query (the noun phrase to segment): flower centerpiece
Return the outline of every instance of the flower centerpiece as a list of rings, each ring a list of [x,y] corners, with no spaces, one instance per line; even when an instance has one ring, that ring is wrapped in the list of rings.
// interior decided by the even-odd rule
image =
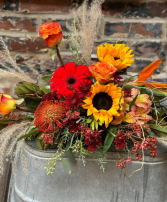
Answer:
[[[4,53],[9,62],[14,65],[15,70],[8,68],[8,73],[1,69],[2,77],[7,74],[13,78],[21,81],[16,85],[15,91],[19,99],[15,100],[8,95],[0,94],[0,113],[1,145],[0,157],[4,158],[4,151],[7,145],[9,139],[12,139],[8,154],[12,154],[13,149],[17,141],[21,141],[25,138],[29,140],[35,140],[37,145],[40,149],[45,150],[53,147],[57,149],[52,159],[50,159],[45,167],[47,174],[52,174],[58,161],[62,161],[64,167],[70,174],[71,170],[70,165],[61,155],[66,154],[70,161],[75,162],[75,153],[82,159],[85,165],[85,155],[93,155],[100,164],[100,168],[104,171],[105,155],[111,148],[119,153],[116,166],[125,169],[127,163],[132,164],[131,156],[135,156],[137,161],[142,160],[144,163],[145,149],[154,159],[157,155],[157,141],[165,140],[167,132],[165,116],[166,110],[162,105],[161,101],[167,94],[167,84],[154,82],[149,80],[152,75],[163,59],[159,59],[143,69],[138,75],[132,76],[128,75],[125,70],[134,63],[134,58],[133,50],[124,44],[112,44],[108,43],[102,44],[97,47],[97,53],[98,61],[92,62],[90,57],[95,38],[98,30],[98,26],[101,15],[98,1],[88,8],[85,3],[75,13],[75,19],[69,28],[72,32],[63,33],[60,26],[57,22],[45,23],[39,29],[39,34],[45,41],[52,59],[57,56],[60,61],[60,66],[53,72],[48,75],[42,75],[43,84],[39,84],[38,79],[36,81],[24,73],[16,64],[10,56],[3,41],[1,40],[4,46]],[[64,35],[73,55],[73,60],[65,65],[58,48]],[[11,135],[21,127],[23,127],[22,134]],[[121,157],[121,152],[127,153],[127,158]],[[82,16],[83,10],[87,15]],[[31,70],[37,75],[36,70]],[[6,132],[10,135],[5,136]]]

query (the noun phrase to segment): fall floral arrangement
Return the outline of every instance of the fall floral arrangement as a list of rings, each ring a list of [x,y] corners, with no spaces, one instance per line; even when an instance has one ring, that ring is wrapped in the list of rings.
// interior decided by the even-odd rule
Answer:
[[[37,146],[41,149],[45,150],[51,148],[57,148],[55,154],[48,162],[46,168],[47,174],[52,174],[58,161],[61,160],[66,170],[70,173],[70,166],[67,160],[62,157],[65,153],[71,162],[75,162],[75,153],[86,163],[85,158],[86,155],[92,155],[97,158],[101,168],[104,172],[105,153],[112,148],[116,151],[120,153],[116,166],[125,169],[127,163],[132,164],[131,156],[135,156],[136,160],[141,160],[144,162],[145,149],[154,159],[157,155],[157,140],[165,139],[167,132],[165,116],[166,110],[163,106],[161,100],[167,96],[166,90],[167,84],[150,81],[149,79],[160,64],[163,59],[159,59],[143,69],[138,75],[132,76],[128,76],[126,69],[134,63],[132,50],[124,44],[102,44],[97,47],[97,53],[98,61],[93,63],[90,59],[89,48],[91,42],[83,41],[79,38],[87,27],[82,26],[77,29],[83,18],[79,18],[78,23],[74,19],[71,28],[74,34],[64,33],[70,45],[74,57],[74,61],[64,64],[59,51],[59,45],[63,37],[61,27],[57,22],[45,23],[39,29],[39,35],[45,40],[46,44],[49,48],[49,52],[52,58],[58,57],[61,64],[54,72],[48,75],[43,75],[44,85],[39,85],[28,78],[18,83],[15,88],[15,92],[20,99],[15,101],[10,95],[0,94],[1,130],[3,131],[9,127],[11,131],[13,126],[21,124],[26,127],[23,134],[16,139],[20,141],[24,138],[36,141]],[[97,28],[99,16],[95,16],[91,26],[95,26],[93,29]],[[126,159],[121,156],[121,152],[128,154]],[[22,72],[17,71],[15,76],[19,77]],[[80,41],[80,47],[85,48],[79,52],[78,47]],[[85,4],[81,9],[88,9]],[[17,112],[26,112],[24,115]],[[1,138],[3,145],[5,140]],[[72,40],[77,43],[70,43]],[[99,11],[99,7],[95,9]],[[85,24],[89,25],[89,21]],[[93,39],[91,34],[90,39]],[[94,5],[94,7],[100,4]]]

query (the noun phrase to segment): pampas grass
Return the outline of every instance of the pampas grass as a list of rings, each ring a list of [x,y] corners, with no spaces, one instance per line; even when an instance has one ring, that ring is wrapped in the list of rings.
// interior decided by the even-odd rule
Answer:
[[[94,42],[96,38],[100,28],[102,15],[101,10],[101,5],[103,1],[101,0],[93,0],[91,4],[89,6],[88,1],[89,0],[85,0],[82,5],[78,9],[73,11],[74,18],[76,22],[76,27],[67,25],[67,27],[72,33],[68,40],[70,42],[75,46],[77,50],[81,50],[83,56],[87,65],[90,65],[91,55],[94,44]]]
[[[17,139],[21,136],[25,134],[29,127],[32,123],[28,121],[26,121],[16,124],[14,124],[5,128],[0,131],[0,149],[1,147],[0,154],[0,176],[2,176],[4,171],[4,163],[6,158],[9,157],[12,159],[13,158],[13,154],[15,154],[14,147],[16,146],[16,153],[19,149],[20,150],[20,154],[22,155],[22,143],[23,143],[22,141],[18,143],[18,145],[16,145],[17,143]],[[21,157],[22,161],[23,167],[26,173],[27,173],[27,170],[22,156]]]
[[[0,82],[2,82],[6,80],[7,79],[11,81],[9,82],[16,82],[25,81],[33,83],[35,83],[35,80],[31,79],[31,77],[27,75],[26,74],[25,72],[21,70],[21,69],[16,63],[10,55],[9,51],[2,38],[0,36],[0,44],[2,45],[3,49],[1,54],[0,55],[0,65],[6,69],[3,70],[2,68],[0,71]],[[29,69],[31,70],[33,74],[37,75],[38,73],[33,67],[29,65]]]

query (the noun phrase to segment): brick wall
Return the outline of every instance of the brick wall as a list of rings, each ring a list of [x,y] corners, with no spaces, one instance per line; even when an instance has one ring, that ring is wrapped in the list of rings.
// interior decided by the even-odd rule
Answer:
[[[156,71],[154,78],[163,81],[167,81],[166,71],[167,65],[166,55],[167,45],[166,31],[167,29],[167,0],[128,0],[107,0],[102,4],[103,16],[103,20],[101,28],[101,38],[97,41],[96,41],[93,53],[96,53],[96,47],[101,43],[109,42],[112,43],[125,43],[134,50],[135,58],[135,64],[127,71],[138,72],[153,61],[160,58],[164,58],[163,62],[160,67]],[[74,8],[76,1],[81,5],[82,0],[3,0],[5,1],[0,0],[0,36],[2,36],[6,43],[13,57],[15,57],[18,64],[20,65],[27,71],[26,63],[34,64],[36,69],[42,72],[46,70],[54,69],[59,63],[57,57],[53,63],[47,55],[47,50],[43,39],[38,36],[38,30],[41,24],[45,22],[56,21],[60,23],[64,31],[67,31],[66,25],[66,21],[70,21],[71,17],[71,9]],[[66,63],[70,60],[71,56],[64,42],[61,42],[61,49],[63,57]],[[8,81],[6,85],[10,86]]]

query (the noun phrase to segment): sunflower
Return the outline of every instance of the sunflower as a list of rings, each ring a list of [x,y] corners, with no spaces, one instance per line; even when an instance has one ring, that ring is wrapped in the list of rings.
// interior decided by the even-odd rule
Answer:
[[[123,104],[124,102],[123,98],[121,98],[121,88],[111,83],[107,85],[102,85],[98,83],[100,82],[96,82],[94,86],[92,86],[91,91],[91,95],[87,97],[84,101],[85,104],[81,106],[85,109],[87,109],[87,116],[93,115],[96,121],[98,120],[102,123],[105,123],[105,127],[107,128],[109,124],[113,119],[113,116],[120,116],[120,115],[117,110],[121,110],[119,104]]]
[[[109,44],[105,43],[103,47],[103,45],[98,46],[97,49],[97,54],[99,61],[105,63],[109,63],[113,65],[119,70],[121,70],[128,67],[129,66],[134,63],[134,59],[131,59],[134,55],[135,54],[131,55],[131,54],[133,50],[128,47],[125,47],[125,44],[117,44],[114,46],[111,44]]]
[[[63,66],[62,66],[55,70],[55,72],[51,80],[52,81],[51,88],[52,91],[57,91],[58,98],[60,98],[62,96],[74,96],[75,92],[75,91],[79,91],[79,85],[84,81],[89,79],[87,78],[91,76],[91,74],[87,66],[83,65],[78,65],[76,68],[74,62],[69,62],[71,63],[68,63]]]
[[[39,128],[37,129],[40,131],[51,133],[54,133],[58,128],[62,128],[63,124],[61,123],[65,120],[63,118],[65,117],[66,113],[66,109],[65,104],[61,101],[56,101],[50,100],[52,101],[45,101],[41,102],[41,103],[37,108],[34,115],[34,125]]]

